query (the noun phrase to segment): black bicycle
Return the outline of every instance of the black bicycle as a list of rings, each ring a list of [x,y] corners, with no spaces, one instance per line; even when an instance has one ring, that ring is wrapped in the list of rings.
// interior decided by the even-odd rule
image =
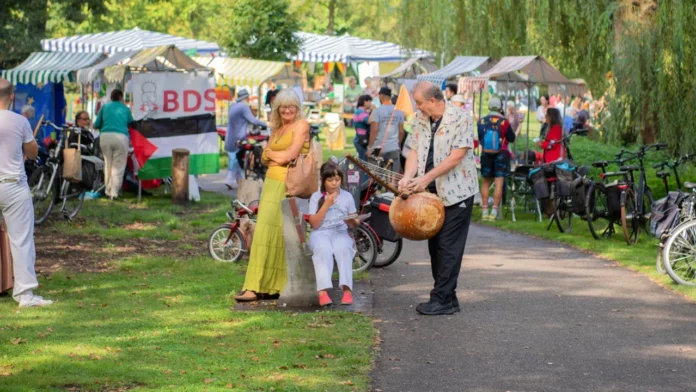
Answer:
[[[597,240],[610,237],[616,232],[615,225],[621,225],[621,192],[620,188],[625,185],[627,172],[623,171],[608,172],[606,169],[611,163],[618,163],[618,161],[600,161],[592,163],[592,166],[601,170],[600,181],[590,180],[590,184],[586,196],[585,203],[585,214],[589,229],[593,237]],[[619,179],[611,181],[618,176]]]
[[[93,155],[95,141],[90,132],[78,127],[60,126],[45,120],[44,124],[51,126],[63,135],[62,139],[47,146],[48,156],[44,165],[35,169],[29,179],[29,183],[34,207],[35,225],[39,225],[46,221],[55,205],[60,204],[60,210],[66,220],[72,220],[77,216],[83,204],[85,192],[92,190],[98,192],[103,189],[103,161]],[[62,178],[63,160],[63,151],[67,147],[81,149],[83,166],[82,181],[78,182],[67,181]]]
[[[652,150],[658,151],[667,148],[667,144],[663,143],[657,143],[646,146],[640,146],[638,150],[634,152],[623,150],[616,156],[619,161],[622,165],[630,161],[637,161],[638,165],[629,165],[621,166],[619,170],[628,172],[626,183],[619,186],[621,193],[621,224],[625,239],[628,245],[632,245],[638,242],[640,228],[643,228],[646,233],[648,233],[648,222],[650,218],[651,207],[654,200],[652,193],[647,183],[644,164],[644,160],[647,153]],[[634,174],[637,170],[639,172],[637,182]]]

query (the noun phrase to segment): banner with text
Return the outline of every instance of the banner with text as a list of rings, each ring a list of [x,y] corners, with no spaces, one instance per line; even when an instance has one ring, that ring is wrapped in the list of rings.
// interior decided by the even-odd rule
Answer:
[[[215,79],[211,76],[193,73],[160,72],[162,73],[138,73],[133,75],[131,83],[131,90],[133,98],[132,112],[134,120],[149,119],[168,119],[208,114],[215,114]]]

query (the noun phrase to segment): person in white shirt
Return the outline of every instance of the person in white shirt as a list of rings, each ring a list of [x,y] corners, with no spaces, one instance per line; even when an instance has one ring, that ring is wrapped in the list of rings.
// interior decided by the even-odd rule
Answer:
[[[9,110],[14,98],[14,89],[12,84],[4,79],[0,79],[0,212],[5,220],[8,234],[13,262],[14,278],[13,298],[18,302],[20,307],[46,306],[52,304],[51,300],[46,300],[33,294],[33,290],[39,286],[34,268],[36,257],[34,239],[34,215],[32,199],[24,167],[24,158],[34,159],[38,154],[38,146],[28,121],[25,117]]]

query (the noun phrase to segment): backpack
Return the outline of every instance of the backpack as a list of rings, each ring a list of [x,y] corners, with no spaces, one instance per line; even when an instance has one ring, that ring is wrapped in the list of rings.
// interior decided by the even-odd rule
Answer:
[[[488,116],[480,120],[480,125],[483,129],[483,138],[480,142],[484,153],[498,153],[502,148],[505,138],[503,134],[502,135],[501,125],[504,120],[502,117],[494,116]]]

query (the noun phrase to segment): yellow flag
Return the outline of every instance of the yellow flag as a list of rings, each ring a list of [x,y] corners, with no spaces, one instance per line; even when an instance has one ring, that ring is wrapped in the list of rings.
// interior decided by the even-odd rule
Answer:
[[[341,73],[341,74],[345,75],[345,73],[346,67],[344,63],[341,63],[337,62],[336,65]]]
[[[415,113],[411,99],[411,98],[405,85],[402,84],[400,89],[395,107],[396,109],[401,111],[407,116],[413,115]]]

